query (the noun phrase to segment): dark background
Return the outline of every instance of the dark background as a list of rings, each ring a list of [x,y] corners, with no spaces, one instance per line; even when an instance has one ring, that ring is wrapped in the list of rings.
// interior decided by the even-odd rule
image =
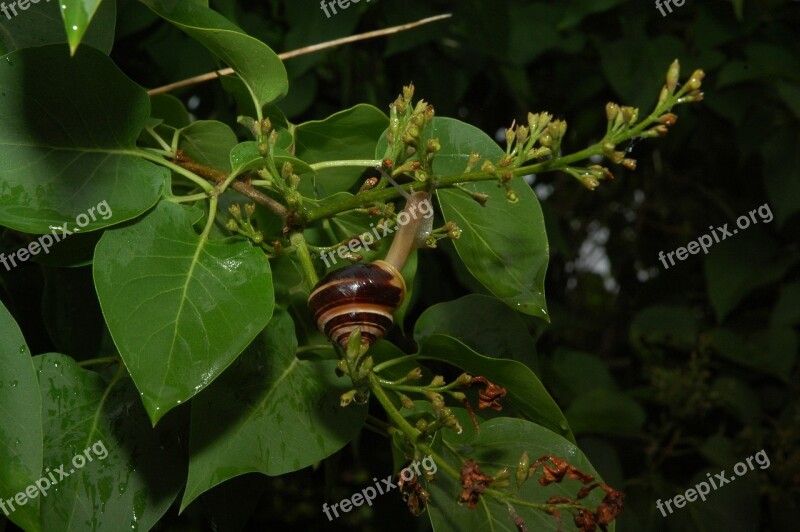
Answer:
[[[651,2],[603,0],[562,2],[405,0],[364,0],[327,19],[316,1],[257,2],[212,0],[210,5],[279,52],[450,11],[453,18],[404,33],[289,60],[290,94],[279,105],[293,123],[320,118],[363,101],[385,110],[404,84],[414,81],[417,96],[434,104],[438,116],[454,116],[492,134],[530,112],[548,111],[570,123],[563,151],[574,152],[598,140],[605,129],[604,105],[609,100],[640,107],[643,114],[652,108],[671,60],[680,59],[683,80],[696,68],[705,69],[704,103],[677,107],[678,121],[667,137],[625,146],[638,161],[637,171],[614,170],[617,177],[591,193],[567,174],[536,175],[533,185],[545,213],[551,253],[546,289],[552,324],[528,317],[531,334],[538,339],[537,365],[541,378],[565,412],[583,450],[608,483],[627,494],[625,511],[618,521],[618,530],[797,530],[800,483],[800,384],[797,365],[800,288],[798,234],[800,223],[800,54],[800,1],[688,1],[663,17]],[[232,513],[199,499],[180,517],[174,509],[164,520],[162,530],[208,529],[208,518],[220,529],[426,530],[429,520],[410,517],[396,493],[379,498],[372,510],[349,514],[330,525],[319,510],[323,501],[337,501],[371,483],[371,476],[392,470],[387,442],[367,433],[319,469],[272,479],[257,475],[238,478],[215,489],[254,511]],[[133,1],[120,0],[113,60],[138,84],[153,87],[217,68],[204,49]],[[89,267],[66,272],[29,264],[3,276],[3,299],[14,304],[34,353],[51,350],[41,304],[47,282],[70,282],[77,291],[92,284]],[[415,313],[475,289],[445,250],[422,255]],[[671,498],[704,479],[764,449],[771,467],[755,470],[664,519],[655,508],[655,500]],[[766,203],[774,216],[666,270],[657,257],[682,245]],[[174,92],[198,118],[235,122],[235,104],[215,81]],[[98,322],[96,308],[83,306],[87,321]]]

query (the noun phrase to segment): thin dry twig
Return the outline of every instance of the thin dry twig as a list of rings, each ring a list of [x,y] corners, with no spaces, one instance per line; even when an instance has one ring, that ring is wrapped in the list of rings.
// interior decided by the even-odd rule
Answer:
[[[413,22],[333,40],[278,54],[279,59],[285,60],[350,43],[397,33],[430,23],[449,18],[453,14],[447,13],[426,18]],[[220,76],[233,74],[234,70],[230,67],[220,70],[203,74],[155,88],[148,91],[149,96],[170,92],[176,89],[216,79]]]

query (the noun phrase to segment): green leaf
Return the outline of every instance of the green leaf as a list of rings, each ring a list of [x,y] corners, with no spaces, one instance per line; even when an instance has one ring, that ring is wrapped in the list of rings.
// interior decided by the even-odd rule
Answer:
[[[180,131],[179,147],[184,150],[184,155],[196,162],[209,167],[227,171],[231,171],[230,156],[231,151],[237,144],[237,138],[234,132],[228,125],[218,121],[208,120],[195,121]]]
[[[42,404],[36,373],[29,349],[17,324],[4,305],[0,301],[0,465],[0,501],[5,501],[14,497],[36,481],[42,472],[43,456]],[[39,530],[39,499],[34,499],[5,515],[25,530]]]
[[[800,307],[797,303],[800,299],[800,282],[795,282],[781,287],[779,298],[773,309],[770,321],[773,326],[790,326],[800,324]]]
[[[495,298],[478,294],[470,294],[459,299],[434,305],[425,310],[416,323],[414,332],[415,340],[419,342],[434,334],[444,334],[455,338],[477,352],[489,354],[493,358],[513,359],[536,367],[536,347],[521,317]]]
[[[374,159],[379,138],[388,126],[388,117],[377,108],[364,104],[360,104],[334,114],[323,120],[306,122],[297,126],[295,130],[296,156],[310,164],[333,160],[362,159]],[[342,167],[317,170],[316,187],[320,197],[328,196],[337,192],[346,191],[353,187],[364,172],[365,167]]]
[[[186,490],[182,504],[183,509],[199,495],[225,480],[250,472],[261,472],[268,475],[280,475],[310,466],[338,451],[352,439],[363,424],[367,413],[366,406],[351,405],[346,408],[339,407],[339,396],[351,387],[349,379],[335,377],[335,360],[309,362],[298,360],[295,356],[297,345],[293,320],[285,310],[278,309],[269,325],[255,341],[209,389],[194,400],[192,406],[191,456]]]
[[[474,376],[483,376],[494,383],[507,389],[507,396],[502,403],[514,407],[520,416],[535,422],[556,433],[569,439],[573,438],[566,419],[537,376],[526,366],[516,361],[492,358],[479,354],[456,339],[442,334],[434,334],[419,340],[419,355],[426,359],[443,361],[460,368]]]
[[[4,15],[0,27],[0,54],[14,51],[19,49],[68,42],[60,7],[62,1],[51,2],[47,0],[39,0],[39,4],[28,4],[30,8],[7,21]],[[105,0],[96,11],[93,18],[94,22],[83,35],[82,42],[95,48],[108,55],[112,48],[115,35],[115,23],[117,14],[116,0]],[[64,55],[68,55],[68,50],[64,49]]]
[[[258,151],[258,143],[254,141],[246,141],[238,144],[231,149],[229,155],[229,164],[235,174],[240,174],[246,171],[261,168],[265,166],[265,161]],[[294,156],[284,149],[276,146],[274,149],[275,165],[280,172],[285,161],[292,164],[294,173],[299,175],[308,174],[306,178],[311,179],[314,172],[308,164]]]
[[[97,245],[94,264],[95,286],[108,327],[154,423],[171,409],[195,395],[213,381],[239,354],[266,325],[273,312],[274,295],[269,265],[262,252],[245,242],[210,241],[194,233],[195,211],[169,202],[162,202],[138,223],[106,233]]]
[[[86,232],[122,222],[135,217],[155,205],[169,171],[140,159],[134,142],[147,121],[150,109],[147,94],[129,79],[101,52],[85,46],[72,60],[60,44],[24,49],[7,55],[0,65],[0,158],[0,224],[25,232],[45,234],[67,222],[69,228]],[[94,210],[105,201],[111,215],[100,217]]]
[[[564,30],[572,28],[577,25],[585,18],[593,14],[604,12],[609,10],[625,2],[625,0],[577,0],[568,4],[563,18],[558,26],[558,30]]]
[[[532,462],[541,457],[552,456],[567,461],[582,472],[593,475],[598,482],[603,481],[584,455],[573,443],[530,421],[508,418],[496,418],[481,424],[481,430],[473,433],[472,437],[460,437],[452,430],[444,431],[444,441],[463,457],[473,459],[483,473],[492,476],[505,467],[510,471],[512,486],[515,481],[514,473],[521,456],[525,451]],[[458,503],[454,494],[461,493],[464,489],[459,482],[440,470],[434,482],[426,482],[430,497],[427,508],[435,532],[462,532],[468,530],[518,532],[508,506],[482,495],[476,508],[470,510],[467,505]],[[583,483],[565,477],[562,482],[541,486],[537,479],[542,476],[542,465],[537,470],[514,495],[515,499],[544,504],[553,496],[575,499]],[[516,504],[514,509],[530,531],[560,530],[555,519],[543,511]],[[594,489],[581,503],[586,507],[596,508],[602,500],[604,495],[601,489]],[[576,530],[570,513],[562,510],[564,530]],[[461,472],[461,459],[454,459],[450,451],[443,455],[450,466]],[[615,531],[615,523],[611,522],[607,530]]]
[[[257,108],[259,117],[264,106],[285,96],[288,89],[288,78],[282,61],[266,44],[248,35],[220,14],[199,3],[174,0],[139,0],[160,16],[180,29],[200,43],[235,70],[247,87],[251,98]]]
[[[704,335],[705,345],[720,356],[748,368],[778,377],[784,381],[788,381],[797,358],[799,340],[796,332],[789,326],[775,324],[767,329],[757,329],[753,332],[733,331],[726,328],[713,329]]]
[[[462,191],[451,189],[438,189],[437,193],[445,220],[456,222],[463,232],[460,238],[454,241],[456,250],[473,276],[498,298],[517,311],[549,320],[544,294],[544,281],[549,255],[547,238],[541,209],[533,190],[520,178],[514,178],[509,184],[519,197],[519,202],[511,204],[506,198],[506,192],[494,182],[486,181],[465,184],[464,188],[490,196],[486,206],[482,206]],[[504,153],[492,139],[475,127],[451,118],[435,118],[426,132],[426,137],[439,137],[442,148],[433,161],[433,169],[436,174],[449,175],[461,173],[466,167],[470,150],[475,151],[484,159],[495,160]]]
[[[770,206],[775,210],[776,224],[781,227],[800,211],[800,152],[797,148],[797,140],[796,129],[792,127],[779,128],[763,145],[761,151],[763,162],[763,174]]]
[[[643,310],[636,315],[631,323],[629,336],[631,345],[637,354],[644,358],[657,358],[664,357],[666,348],[672,349],[688,353],[696,347],[699,325],[695,310],[689,307],[667,306],[653,306]]]
[[[612,436],[623,435],[635,435],[642,427],[646,419],[646,414],[642,407],[633,399],[626,395],[613,389],[597,388],[586,393],[579,395],[572,403],[565,413],[574,434],[581,436],[588,433],[603,434]]]
[[[151,118],[162,119],[166,125],[176,128],[184,128],[190,124],[190,118],[188,112],[180,99],[170,94],[159,94],[150,96],[151,106]],[[172,139],[166,139],[168,143]]]
[[[723,321],[742,301],[749,294],[757,288],[778,281],[798,260],[797,254],[785,254],[777,256],[777,245],[764,228],[756,226],[744,230],[732,229],[735,238],[729,238],[715,246],[712,252],[705,256],[705,274],[708,285],[708,293],[719,322]]]
[[[581,351],[558,347],[553,355],[550,365],[550,374],[546,373],[548,386],[555,391],[560,403],[569,405],[579,396],[596,389],[605,389],[614,390],[616,386],[610,371],[606,363],[598,357]]]
[[[186,471],[178,432],[165,424],[157,429],[151,427],[136,390],[128,377],[105,382],[97,373],[81,369],[70,357],[58,354],[45,354],[34,359],[39,375],[44,423],[45,471],[42,478],[51,473],[56,482],[41,500],[41,529],[49,531],[151,529],[168,510],[182,486]],[[58,471],[62,465],[66,479]],[[124,369],[120,368],[119,378],[124,375]]]
[[[88,27],[100,5],[102,0],[60,0],[61,13],[68,41],[70,47],[71,55],[74,55]]]

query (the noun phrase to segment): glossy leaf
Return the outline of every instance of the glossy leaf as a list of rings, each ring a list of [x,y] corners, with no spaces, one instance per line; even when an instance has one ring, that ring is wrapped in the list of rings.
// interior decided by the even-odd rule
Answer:
[[[0,303],[0,501],[11,499],[38,479],[42,470],[43,458],[42,405],[36,373],[29,349],[17,324],[4,305]],[[4,509],[5,515],[25,530],[38,530],[39,499],[34,499],[14,510]]]
[[[180,130],[179,148],[184,150],[184,155],[196,162],[209,167],[226,171],[230,171],[230,152],[237,144],[237,136],[228,125],[218,121],[208,120],[194,122]]]
[[[602,480],[584,455],[574,444],[546,429],[527,420],[507,418],[497,418],[481,423],[481,430],[472,433],[471,437],[459,437],[453,430],[444,431],[444,439],[450,447],[463,456],[473,459],[485,474],[492,476],[502,469],[507,467],[511,475],[511,483],[515,483],[515,473],[518,462],[524,451],[532,461],[544,456],[553,456],[566,461],[583,472],[593,475],[598,482]],[[484,495],[480,498],[476,508],[470,510],[467,505],[458,503],[454,495],[462,492],[463,488],[458,482],[443,472],[436,474],[436,481],[426,483],[430,496],[428,511],[435,532],[460,532],[468,530],[519,532],[507,505],[495,502]],[[566,478],[561,483],[553,483],[545,487],[541,486],[537,480],[542,474],[541,465],[536,474],[526,481],[514,495],[515,499],[544,504],[550,498],[555,496],[576,499],[579,490],[585,485],[578,481]],[[530,531],[559,530],[553,517],[542,511],[515,504],[514,509]],[[582,502],[584,506],[594,508],[601,502],[604,495],[601,489],[594,489]],[[454,459],[448,450],[440,453],[454,469],[461,471],[462,461]],[[564,530],[577,530],[569,513],[562,510]],[[615,530],[615,523],[611,522],[607,530]]]
[[[536,347],[521,317],[495,298],[478,294],[471,294],[458,299],[428,307],[415,324],[415,339],[419,341],[436,333],[443,334],[456,338],[475,351],[496,358],[511,359],[536,366]]]
[[[106,233],[98,244],[95,255],[94,272],[95,283],[106,322],[116,345],[142,396],[146,408],[154,424],[171,409],[195,395],[213,381],[239,354],[266,325],[272,314],[274,298],[270,268],[261,251],[246,242],[233,243],[203,240],[193,229],[197,211],[163,201],[138,223]]]
[[[49,531],[151,529],[168,510],[181,488],[185,472],[178,432],[166,425],[152,429],[133,383],[126,377],[106,383],[97,373],[82,369],[69,357],[58,354],[48,354],[35,357],[41,389],[42,410],[44,414],[45,477],[49,472],[56,482],[41,500],[41,529]]]
[[[67,222],[69,230],[91,231],[134,218],[154,205],[158,199],[168,171],[136,156],[135,142],[149,115],[149,101],[145,91],[132,82],[102,53],[89,47],[84,48],[71,60],[62,45],[50,45],[45,47],[25,49],[7,55],[0,65],[0,158],[0,223],[17,230],[34,233],[47,233]],[[104,201],[112,215],[105,217],[93,211]],[[58,80],[58,89],[54,90],[53,80]]]
[[[264,167],[265,163],[264,158],[258,153],[258,143],[254,141],[246,141],[238,144],[231,149],[229,155],[229,164],[232,168],[234,173],[238,175],[246,171]],[[288,162],[292,164],[294,173],[299,175],[304,174],[310,174],[303,177],[309,179],[313,176],[313,171],[307,163],[299,159],[280,147],[274,147],[275,165],[280,172],[284,163]]]
[[[100,5],[103,0],[59,0],[60,7],[68,42],[70,47],[71,55],[74,55],[88,27]]]
[[[67,34],[59,5],[66,2],[39,0],[38,5],[30,2],[26,11],[19,11],[17,16],[12,16],[8,21],[4,15],[0,27],[0,55],[23,48],[68,42]],[[116,0],[104,0],[94,14],[92,23],[82,36],[82,42],[100,50],[107,55],[111,52],[115,34],[115,23],[117,14]],[[70,51],[65,49],[63,52],[66,56]],[[19,9],[19,3],[15,6]]]
[[[437,193],[445,220],[455,222],[463,230],[461,237],[454,242],[457,252],[473,276],[496,296],[517,311],[548,319],[544,294],[544,279],[549,256],[548,245],[541,208],[532,190],[520,177],[509,183],[519,197],[518,203],[509,203],[504,188],[498,188],[495,182],[487,181],[465,184],[464,188],[490,196],[486,206],[482,206],[462,191],[450,189],[438,189]],[[426,132],[428,137],[439,137],[442,148],[432,163],[435,174],[448,175],[464,172],[470,150],[479,153],[483,159],[496,160],[503,152],[492,139],[475,127],[450,118],[436,118]]]
[[[514,408],[520,416],[537,423],[561,436],[573,439],[566,419],[559,408],[536,375],[526,366],[516,361],[492,358],[479,354],[456,339],[442,334],[434,334],[423,338],[418,338],[419,354],[426,359],[439,360],[460,368],[474,376],[484,376],[490,381],[507,389],[507,396],[501,402]]]
[[[295,356],[297,345],[293,320],[285,310],[279,309],[264,331],[222,377],[194,400],[192,407],[191,457],[186,491],[182,504],[184,508],[200,494],[228,479],[250,472],[279,475],[307,467],[338,451],[354,437],[366,418],[366,407],[353,404],[346,408],[339,407],[339,396],[351,387],[349,379],[336,377],[335,371],[336,361],[300,361]]]
[[[388,125],[388,119],[385,114],[375,107],[364,104],[360,104],[334,114],[323,120],[305,122],[297,126],[295,130],[296,156],[311,164],[324,161],[355,159],[373,159],[379,138]],[[356,184],[358,179],[365,171],[365,167],[342,167],[317,170],[316,187],[321,198],[335,193],[348,190]]]
[[[274,52],[264,43],[248,35],[220,14],[198,2],[176,1],[139,0],[161,17],[174,25],[199,42],[215,55],[234,69],[239,77],[244,81],[252,100],[258,109],[284,96],[288,89],[288,78],[282,62]]]

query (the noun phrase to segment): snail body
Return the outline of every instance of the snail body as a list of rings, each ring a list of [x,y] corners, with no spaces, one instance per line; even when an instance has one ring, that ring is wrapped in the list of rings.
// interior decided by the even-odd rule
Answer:
[[[354,264],[332,271],[320,280],[309,295],[308,303],[318,328],[332,340],[345,347],[351,334],[356,327],[360,328],[362,344],[372,344],[385,334],[393,324],[393,313],[402,305],[407,291],[405,281],[400,272],[411,252],[422,245],[423,240],[420,235],[429,234],[432,221],[432,210],[425,217],[414,214],[423,202],[429,202],[429,195],[418,191],[410,196],[403,211],[407,214],[408,223],[400,227],[385,260],[378,260],[364,264]]]

